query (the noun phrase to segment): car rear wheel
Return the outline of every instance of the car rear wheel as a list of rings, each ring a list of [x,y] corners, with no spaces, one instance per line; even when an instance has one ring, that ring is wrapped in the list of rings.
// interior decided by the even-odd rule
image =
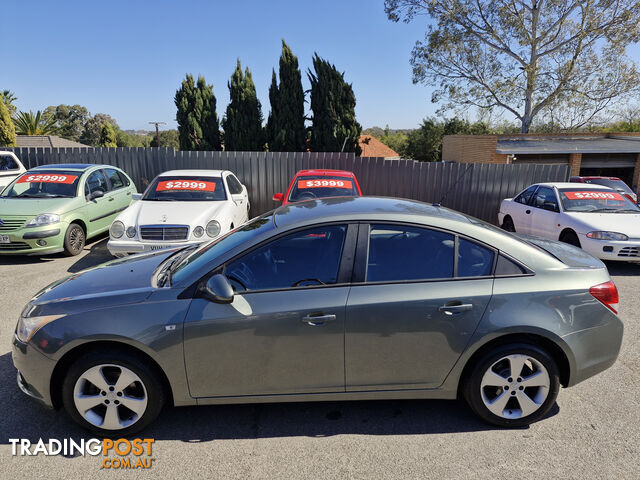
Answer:
[[[75,256],[81,253],[84,248],[86,239],[84,230],[81,226],[73,222],[68,228],[65,235],[64,243],[64,247],[65,253],[69,256]]]
[[[503,221],[502,228],[504,230],[510,232],[516,232],[514,224],[512,219],[510,216],[506,216]]]
[[[486,422],[503,427],[519,427],[528,425],[540,419],[546,415],[555,402],[559,391],[560,384],[558,367],[552,357],[543,350],[535,346],[527,344],[513,344],[498,347],[487,353],[476,363],[463,386],[464,397],[473,411]]]
[[[164,403],[164,395],[162,385],[153,371],[147,365],[131,355],[120,352],[113,353],[95,352],[82,357],[73,364],[63,382],[63,402],[65,409],[75,421],[93,433],[103,436],[126,436],[141,430],[150,424],[159,414]]]

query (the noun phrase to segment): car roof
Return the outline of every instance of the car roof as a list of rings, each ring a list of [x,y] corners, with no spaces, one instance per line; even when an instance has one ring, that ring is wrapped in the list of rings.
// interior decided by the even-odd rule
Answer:
[[[595,184],[589,184],[588,187],[582,186],[578,183],[574,182],[546,182],[542,183],[535,184],[535,185],[560,188],[570,188],[574,189],[579,188],[590,188],[596,189],[611,190],[611,188],[606,186]]]
[[[310,169],[306,170],[301,170],[296,173],[296,176],[314,176],[335,175],[346,176],[355,178],[355,174],[352,172],[343,170],[323,169]]]
[[[622,181],[619,177],[607,176],[574,176],[570,178],[590,179],[603,179],[614,180],[618,180]]]
[[[114,168],[118,168],[111,165],[93,164],[74,164],[70,163],[68,164],[54,164],[42,165],[29,169],[30,171],[35,170],[71,170],[84,171],[89,169],[93,167]]]
[[[298,224],[316,223],[325,219],[329,221],[338,221],[368,219],[374,220],[378,219],[410,221],[414,219],[418,223],[424,223],[425,217],[452,220],[469,223],[469,218],[465,215],[434,204],[429,204],[418,201],[386,197],[370,197],[331,197],[288,204],[277,208],[274,212],[274,222],[277,227],[285,227]]]
[[[183,170],[172,170],[163,172],[157,176],[159,177],[172,176],[200,176],[221,177],[225,170],[216,170],[194,169],[185,169]]]

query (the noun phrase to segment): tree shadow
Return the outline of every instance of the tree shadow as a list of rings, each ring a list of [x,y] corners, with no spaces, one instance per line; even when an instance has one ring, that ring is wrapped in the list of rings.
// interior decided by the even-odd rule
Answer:
[[[421,435],[494,430],[498,428],[482,422],[461,401],[449,400],[382,400],[374,401],[309,402],[165,408],[161,415],[153,424],[137,435],[158,440],[177,440],[188,443],[196,443],[226,439],[242,439],[273,438],[297,436],[312,437],[327,437],[345,434],[354,435]],[[0,355],[0,404],[11,407],[11,415],[0,416],[0,443],[8,443],[8,438],[25,438],[35,442],[40,438],[72,438],[77,441],[83,438],[87,439],[95,436],[73,422],[65,412],[52,410],[25,396],[16,385],[16,371],[12,364],[10,354]],[[556,403],[546,418],[556,415],[560,411]]]

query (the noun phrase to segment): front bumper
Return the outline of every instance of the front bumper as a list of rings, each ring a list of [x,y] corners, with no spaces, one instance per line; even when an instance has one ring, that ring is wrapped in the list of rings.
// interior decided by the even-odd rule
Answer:
[[[632,239],[625,241],[616,241],[598,240],[589,238],[584,234],[579,234],[579,239],[582,249],[594,256],[602,260],[615,261],[640,262],[640,239]]]
[[[110,238],[107,245],[108,250],[113,256],[120,257],[126,255],[159,250],[180,247],[184,247],[192,245],[197,245],[205,241],[212,240],[209,238],[204,238],[204,240],[193,240],[174,242],[144,242],[136,240],[132,240],[114,239]]]
[[[49,407],[53,407],[51,396],[51,378],[55,365],[55,361],[45,356],[32,347],[34,346],[25,343],[18,339],[14,332],[12,355],[13,363],[17,370],[17,380],[19,388],[26,394]]]
[[[15,254],[38,255],[51,254],[63,251],[64,247],[64,239],[68,224],[64,222],[56,223],[40,227],[28,228],[21,228],[17,230],[9,231],[0,231],[0,235],[9,235],[10,244],[0,243],[0,255],[8,255]]]

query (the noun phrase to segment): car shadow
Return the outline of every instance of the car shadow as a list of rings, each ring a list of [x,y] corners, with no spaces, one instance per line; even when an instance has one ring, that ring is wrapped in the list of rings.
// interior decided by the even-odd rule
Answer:
[[[153,424],[137,435],[158,440],[177,440],[188,443],[197,443],[227,439],[249,439],[299,436],[310,437],[327,437],[344,434],[369,435],[421,435],[494,430],[498,428],[481,422],[462,401],[448,400],[386,400],[382,401],[310,402],[166,408]],[[71,438],[77,441],[95,437],[73,422],[65,412],[52,410],[25,396],[16,385],[16,371],[12,364],[10,354],[0,355],[0,404],[11,406],[11,415],[0,416],[0,443],[8,443],[9,438],[24,438],[36,442],[41,438]],[[546,418],[556,415],[560,411],[556,403]]]
[[[604,261],[605,264],[608,270],[610,275],[614,276],[636,276],[640,275],[640,263],[623,262],[609,261]]]
[[[106,262],[115,259],[107,249],[108,238],[103,235],[91,242],[90,252],[82,257],[70,267],[66,271],[70,273],[76,273],[82,270],[88,269]]]

